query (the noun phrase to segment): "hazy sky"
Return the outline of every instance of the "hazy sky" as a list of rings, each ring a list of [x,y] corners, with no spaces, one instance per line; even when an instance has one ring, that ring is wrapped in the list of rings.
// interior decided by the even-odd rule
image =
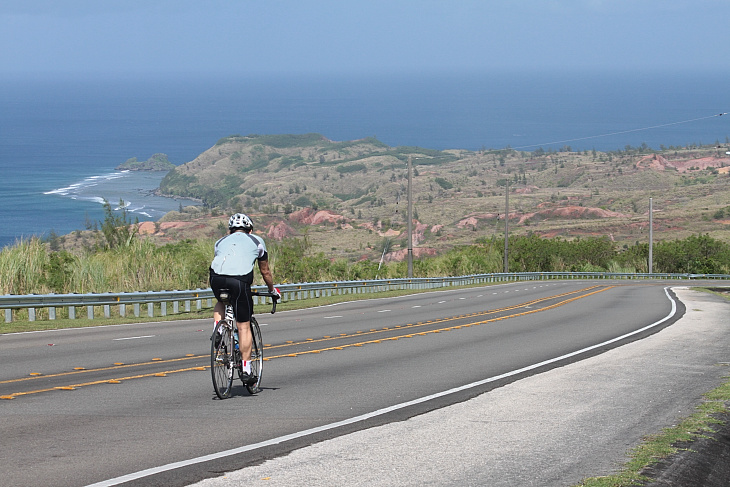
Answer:
[[[607,68],[728,71],[730,63],[730,0],[254,0],[0,0],[0,74],[122,74],[207,73],[216,75],[273,72],[314,73],[391,71],[494,70],[521,68],[560,69]]]

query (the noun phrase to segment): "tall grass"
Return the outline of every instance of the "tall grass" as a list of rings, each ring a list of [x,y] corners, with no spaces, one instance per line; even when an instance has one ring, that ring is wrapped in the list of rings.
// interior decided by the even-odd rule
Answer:
[[[129,246],[73,254],[67,251],[51,252],[39,239],[31,239],[3,249],[0,253],[0,294],[91,293],[149,291],[198,288],[207,286],[207,269],[212,257],[212,242],[200,241],[187,241],[159,247],[146,240],[133,240]]]
[[[213,256],[213,240],[186,240],[158,247],[148,240],[136,238],[123,245],[73,253],[64,250],[56,252],[38,239],[34,238],[0,250],[0,294],[90,293],[152,291],[203,288],[208,286],[208,268]],[[529,236],[510,238],[509,271],[516,272],[582,271],[647,272],[648,245],[640,244],[619,253],[606,238],[569,241],[547,240]],[[378,262],[331,260],[325,253],[314,251],[306,238],[296,238],[269,243],[270,262],[276,283],[357,280],[383,278],[401,278],[407,276],[407,262],[392,262],[379,267]],[[656,244],[654,272],[683,273],[730,273],[730,245],[706,236],[696,236],[680,241]],[[414,259],[414,277],[438,277],[501,272],[503,265],[503,249],[484,243],[457,247],[437,257]]]
[[[41,292],[46,292],[45,279],[45,269],[48,264],[48,253],[43,243],[37,237],[29,240],[22,240],[13,246],[4,248],[0,253],[0,294],[22,293]]]

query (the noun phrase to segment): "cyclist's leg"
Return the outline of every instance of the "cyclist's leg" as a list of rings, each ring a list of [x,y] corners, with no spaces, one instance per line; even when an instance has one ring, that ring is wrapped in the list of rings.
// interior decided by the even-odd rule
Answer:
[[[246,362],[250,361],[252,348],[252,338],[250,326],[250,320],[245,322],[237,322],[239,339],[239,347],[241,354],[242,360],[246,361]]]
[[[222,319],[225,313],[225,306],[218,299],[219,297],[220,289],[226,289],[228,284],[226,277],[215,274],[211,268],[210,272],[209,283],[217,300],[213,312],[214,323],[218,323]]]
[[[247,364],[250,360],[252,347],[252,337],[250,327],[250,321],[252,309],[252,298],[249,284],[236,279],[237,284],[235,293],[236,293],[234,304],[234,311],[237,323],[239,338],[239,346],[242,358]]]
[[[225,313],[225,307],[222,303],[218,301],[215,305],[213,312],[213,316],[214,320],[216,323],[220,321]]]

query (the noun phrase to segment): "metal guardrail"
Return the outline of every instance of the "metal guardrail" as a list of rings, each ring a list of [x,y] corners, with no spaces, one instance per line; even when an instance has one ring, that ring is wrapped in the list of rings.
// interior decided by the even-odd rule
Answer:
[[[577,272],[529,272],[525,273],[498,273],[451,277],[427,278],[412,278],[284,284],[279,286],[284,301],[297,300],[336,295],[374,293],[392,290],[422,290],[456,286],[516,281],[559,280],[644,280],[648,279],[673,280],[730,280],[730,275],[684,274],[656,274]],[[124,317],[127,313],[127,307],[131,305],[135,318],[140,316],[142,306],[146,304],[148,317],[154,317],[156,309],[162,318],[168,314],[168,303],[172,303],[172,314],[180,313],[181,305],[185,312],[190,312],[193,304],[198,311],[204,307],[212,308],[214,296],[211,289],[198,289],[194,290],[118,293],[80,294],[0,295],[0,309],[5,309],[5,323],[12,322],[14,310],[28,309],[28,321],[36,321],[37,309],[48,309],[48,320],[56,320],[58,308],[65,309],[69,319],[76,319],[76,308],[86,307],[88,319],[95,319],[97,306],[102,308],[104,317],[110,318],[112,307],[117,307],[119,316]],[[253,286],[255,290],[266,290],[264,286]],[[254,303],[258,305],[259,298],[254,296]]]

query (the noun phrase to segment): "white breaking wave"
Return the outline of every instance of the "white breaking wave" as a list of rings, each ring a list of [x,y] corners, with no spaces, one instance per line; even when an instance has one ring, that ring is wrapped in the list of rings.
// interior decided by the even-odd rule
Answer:
[[[70,196],[74,199],[89,199],[87,198],[73,198],[73,195],[77,195],[84,190],[96,186],[101,182],[109,181],[121,178],[129,175],[129,171],[119,171],[111,173],[88,177],[79,182],[71,184],[71,185],[45,192],[42,194],[51,195]],[[103,204],[103,197],[101,201]]]
[[[194,205],[199,203],[182,198],[168,198],[155,195],[154,192],[163,176],[159,173],[152,173],[128,171],[115,171],[115,172],[87,177],[79,181],[60,188],[45,192],[43,194],[102,205],[108,203],[112,204],[113,211],[125,211],[134,215],[141,220],[152,220],[160,218],[169,211],[177,210],[181,205]]]
[[[89,196],[70,195],[69,197],[74,200],[88,201],[95,202],[100,204],[104,204],[105,203],[105,199],[100,197],[90,196]]]

